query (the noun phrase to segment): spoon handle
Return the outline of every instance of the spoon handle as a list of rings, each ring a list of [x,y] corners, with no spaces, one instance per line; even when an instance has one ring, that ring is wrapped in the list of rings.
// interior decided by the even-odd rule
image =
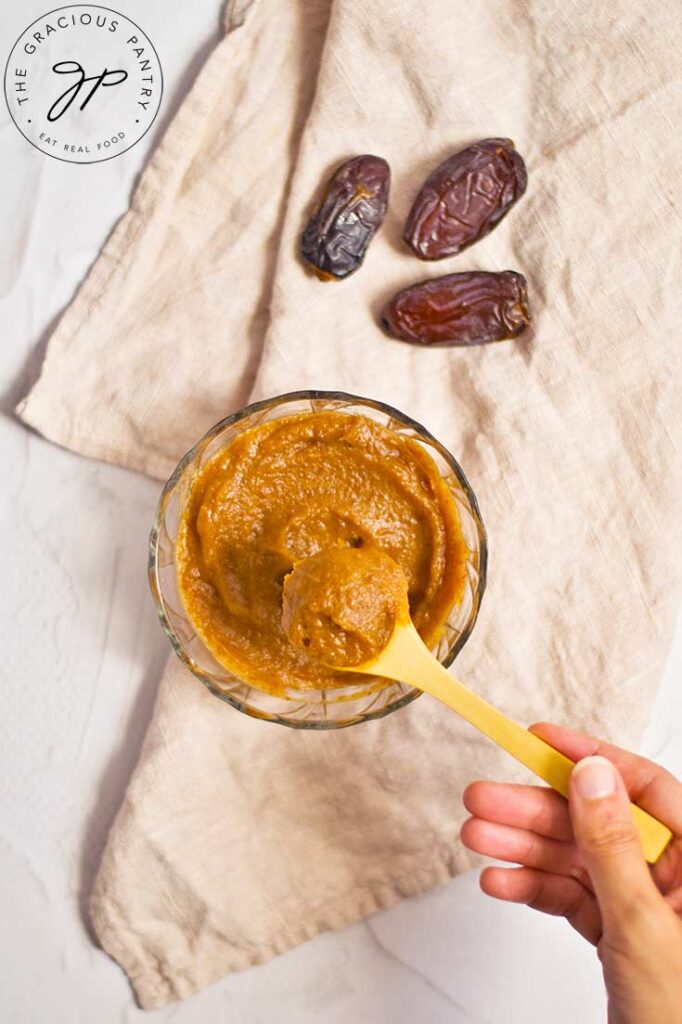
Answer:
[[[396,630],[391,640],[380,656],[382,673],[415,686],[440,700],[564,796],[568,796],[568,783],[574,762],[513,720],[448,673],[428,650],[411,623]],[[671,832],[660,822],[636,805],[631,804],[646,860],[655,864],[672,837]]]

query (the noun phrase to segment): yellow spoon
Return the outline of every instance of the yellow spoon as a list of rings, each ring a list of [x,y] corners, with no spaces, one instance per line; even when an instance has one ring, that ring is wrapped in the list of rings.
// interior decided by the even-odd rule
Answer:
[[[290,641],[299,644],[337,670],[381,676],[411,685],[437,698],[564,796],[568,795],[568,783],[574,762],[510,718],[451,675],[426,647],[410,618],[404,576],[394,561],[381,553],[332,549],[304,559],[285,581],[283,622]],[[632,810],[646,859],[651,864],[656,862],[672,837],[671,830],[633,803]],[[367,638],[379,641],[379,650],[372,658],[354,663]]]
[[[564,796],[568,795],[568,780],[575,763],[529,731],[467,687],[447,671],[426,647],[410,619],[397,622],[388,643],[375,659],[354,667],[352,671],[382,676],[404,682],[436,697]],[[671,830],[633,803],[632,810],[646,859],[651,864],[656,862],[672,837]]]

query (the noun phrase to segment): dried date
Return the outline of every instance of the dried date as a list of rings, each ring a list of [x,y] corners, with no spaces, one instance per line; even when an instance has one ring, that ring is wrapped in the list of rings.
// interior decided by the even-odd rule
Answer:
[[[301,254],[322,280],[342,279],[355,271],[362,263],[371,240],[384,219],[387,208],[390,183],[390,171],[388,163],[381,158],[370,155],[361,155],[350,160],[337,169],[327,184],[321,202],[305,228],[301,240]]]
[[[382,315],[382,324],[392,336],[405,341],[427,345],[444,345],[469,346],[512,338],[524,331],[531,319],[527,297],[527,283],[522,274],[513,271],[495,272],[474,271],[447,275],[429,280],[402,290],[386,306]]]
[[[511,140],[495,138],[480,141],[448,158],[429,175],[415,199],[406,224],[404,238],[416,255],[425,260],[435,260],[454,254],[488,234],[505,215],[526,190],[527,176],[525,165]]]

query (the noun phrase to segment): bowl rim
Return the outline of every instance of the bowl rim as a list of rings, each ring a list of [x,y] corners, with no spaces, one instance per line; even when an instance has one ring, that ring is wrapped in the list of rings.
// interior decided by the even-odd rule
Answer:
[[[147,571],[149,583],[160,623],[175,653],[193,675],[214,695],[250,717],[298,729],[331,730],[382,718],[404,707],[422,695],[422,691],[412,688],[396,701],[380,709],[361,713],[342,721],[324,720],[313,721],[288,719],[282,715],[263,711],[248,704],[226,691],[219,689],[208,676],[196,667],[176,633],[167,615],[158,573],[159,538],[163,512],[169,497],[188,465],[211,440],[227,428],[263,410],[268,410],[293,401],[338,401],[367,406],[383,413],[424,437],[438,452],[452,470],[471,507],[478,534],[478,577],[473,611],[466,625],[441,663],[445,668],[449,667],[468,640],[477,621],[487,582],[488,547],[487,534],[476,496],[457,459],[424,425],[412,417],[383,401],[337,390],[301,389],[252,402],[220,420],[207,430],[181,458],[163,487],[159,497],[149,538]]]

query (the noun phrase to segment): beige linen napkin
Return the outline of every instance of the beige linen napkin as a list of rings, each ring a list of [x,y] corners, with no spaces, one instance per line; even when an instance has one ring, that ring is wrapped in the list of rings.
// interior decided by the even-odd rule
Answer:
[[[19,409],[23,419],[60,444],[162,477],[205,428],[249,399],[307,386],[346,390],[388,401],[421,420],[457,454],[479,498],[490,537],[489,585],[479,624],[456,668],[470,684],[524,723],[547,717],[634,744],[649,712],[678,599],[680,511],[679,278],[680,58],[673,0],[592,4],[535,0],[375,0],[259,0],[227,11],[229,32],[210,58],[146,171],[134,199],[51,340],[40,381]],[[126,969],[143,1006],[159,1006],[239,969],[438,883],[473,863],[457,840],[463,785],[476,776],[523,779],[524,772],[429,697],[384,720],[335,733],[300,733],[246,719],[213,698],[172,658],[166,671],[143,752],[111,834],[92,899],[92,918],[103,945]],[[401,225],[424,172],[457,147],[486,135],[510,135],[528,160],[529,193],[497,230],[475,248],[435,266],[418,263],[400,242]],[[471,350],[417,350],[384,337],[375,314],[393,289],[455,269],[509,267],[527,274],[535,313],[535,330],[517,341]],[[322,284],[302,271],[295,249],[310,198],[333,166],[360,152],[378,153],[392,164],[393,186],[389,215],[359,274],[340,284]]]

